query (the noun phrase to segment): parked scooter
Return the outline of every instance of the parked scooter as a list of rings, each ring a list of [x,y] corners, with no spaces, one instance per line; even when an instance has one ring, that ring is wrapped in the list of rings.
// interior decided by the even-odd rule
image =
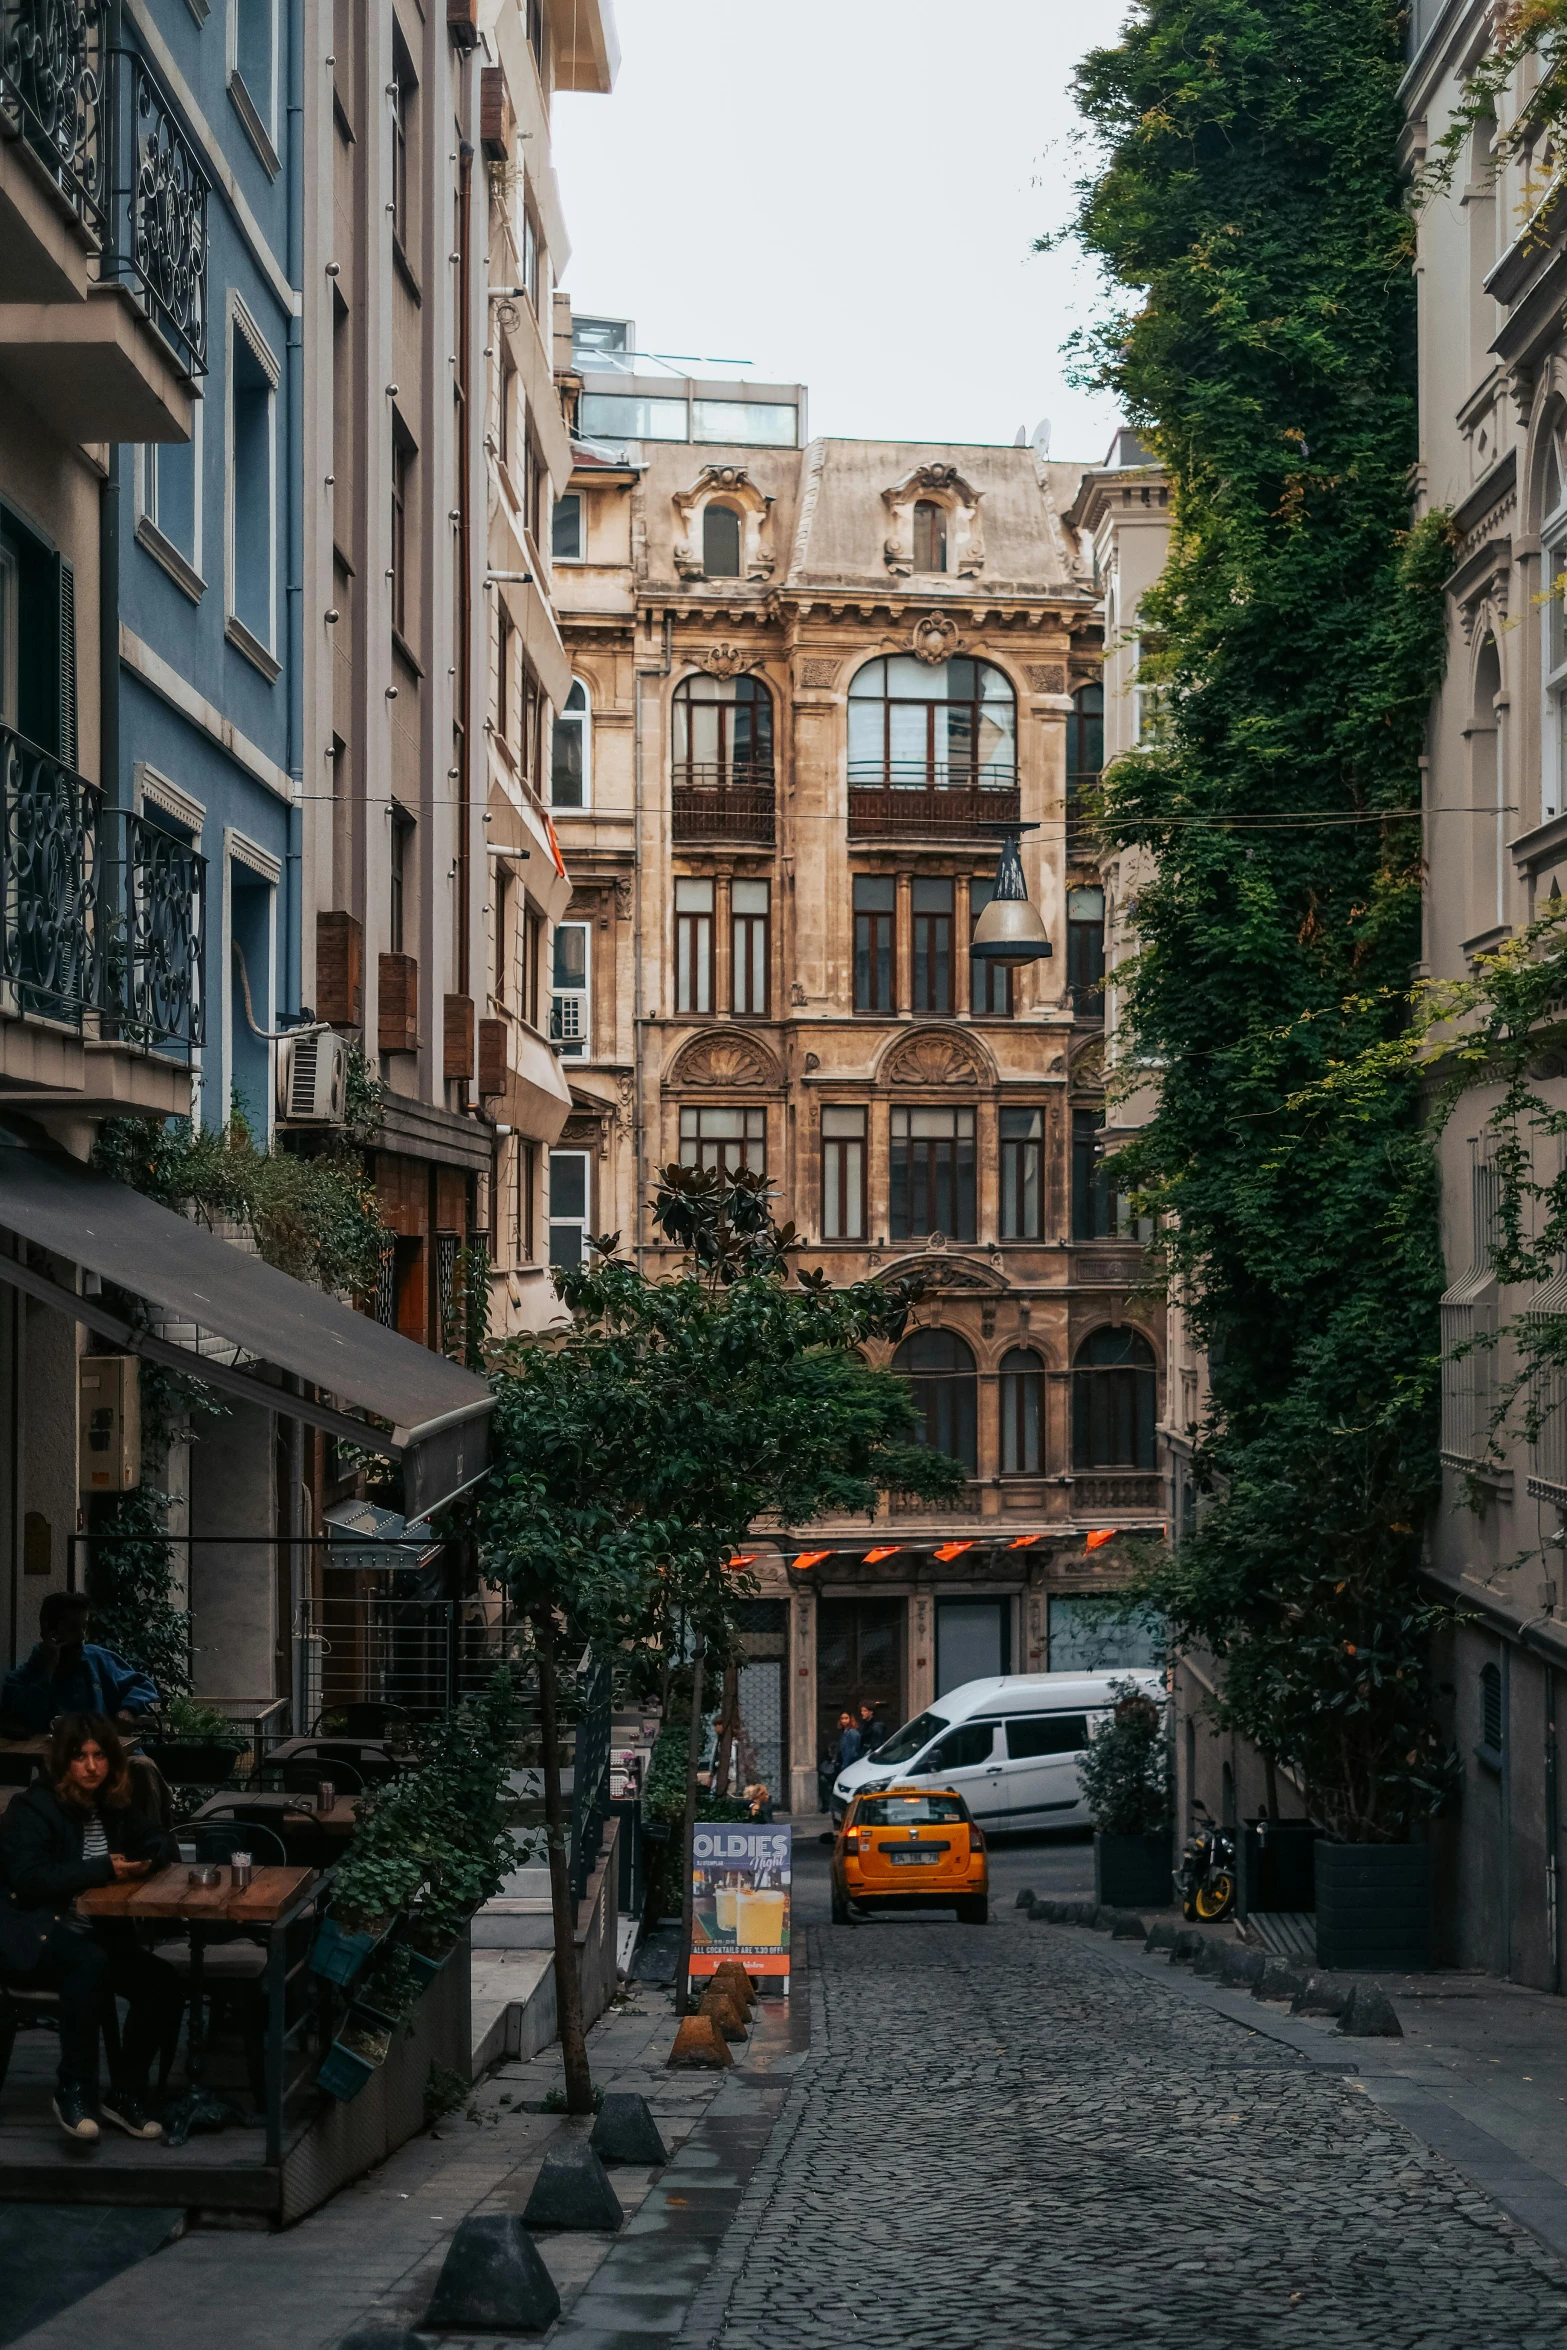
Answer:
[[[1188,1919],[1214,1923],[1228,1916],[1234,1905],[1236,1884],[1234,1839],[1199,1803],[1196,1807],[1203,1815],[1202,1823],[1183,1849],[1180,1874],[1183,1914]]]

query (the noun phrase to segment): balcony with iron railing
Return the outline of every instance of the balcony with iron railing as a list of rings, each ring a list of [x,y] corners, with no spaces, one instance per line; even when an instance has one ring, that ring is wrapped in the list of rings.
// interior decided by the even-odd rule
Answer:
[[[10,728],[0,726],[0,1017],[51,1024],[92,1040],[188,1063],[203,1039],[202,960],[205,861],[194,849],[132,811],[107,806],[100,791],[57,758]]]
[[[671,831],[675,843],[727,843],[771,846],[775,833],[776,793],[771,759],[706,763],[678,761],[672,780]]]
[[[188,382],[206,371],[208,294],[207,178],[174,101],[144,56],[115,43],[118,12],[107,0],[0,0],[0,166],[8,235],[0,247],[0,300],[18,304],[0,348],[0,372],[65,434],[86,439],[183,439],[190,432]]]
[[[1018,821],[1021,812],[1017,767],[963,760],[850,761],[848,776],[848,828],[850,839],[948,838],[975,835],[994,823]]]

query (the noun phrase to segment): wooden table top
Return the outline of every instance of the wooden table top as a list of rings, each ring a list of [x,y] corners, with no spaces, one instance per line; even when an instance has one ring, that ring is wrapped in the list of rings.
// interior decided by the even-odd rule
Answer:
[[[358,1797],[339,1795],[329,1812],[319,1812],[307,1796],[286,1792],[246,1792],[242,1794],[226,1793],[213,1796],[191,1816],[194,1822],[210,1815],[221,1815],[236,1803],[242,1803],[247,1810],[270,1812],[316,1824],[332,1835],[351,1835],[356,1825]]]
[[[177,1863],[141,1880],[128,1880],[79,1895],[77,1911],[86,1917],[118,1917],[183,1920],[189,1922],[275,1923],[311,1880],[314,1872],[306,1868],[277,1866],[256,1868],[249,1889],[236,1892],[231,1867],[223,1866],[219,1885],[202,1889],[191,1885],[189,1864]]]

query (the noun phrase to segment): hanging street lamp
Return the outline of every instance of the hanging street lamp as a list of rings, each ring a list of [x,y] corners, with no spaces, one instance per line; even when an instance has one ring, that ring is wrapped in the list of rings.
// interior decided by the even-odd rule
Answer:
[[[1039,828],[1034,823],[992,823],[984,828],[1004,834],[994,879],[993,893],[975,924],[970,949],[973,958],[1014,969],[1052,955],[1053,949],[1038,911],[1029,900],[1018,847],[1022,832]]]

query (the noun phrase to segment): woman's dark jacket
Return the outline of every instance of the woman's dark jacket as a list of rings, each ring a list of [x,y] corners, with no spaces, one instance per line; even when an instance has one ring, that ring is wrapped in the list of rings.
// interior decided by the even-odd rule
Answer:
[[[0,1814],[0,1970],[24,1973],[37,1964],[42,1939],[66,1913],[77,1894],[114,1883],[113,1854],[165,1866],[177,1857],[177,1842],[132,1805],[119,1808],[103,1805],[99,1812],[110,1852],[89,1860],[83,1858],[83,1841],[90,1814],[62,1801],[42,1779],[36,1779]]]

